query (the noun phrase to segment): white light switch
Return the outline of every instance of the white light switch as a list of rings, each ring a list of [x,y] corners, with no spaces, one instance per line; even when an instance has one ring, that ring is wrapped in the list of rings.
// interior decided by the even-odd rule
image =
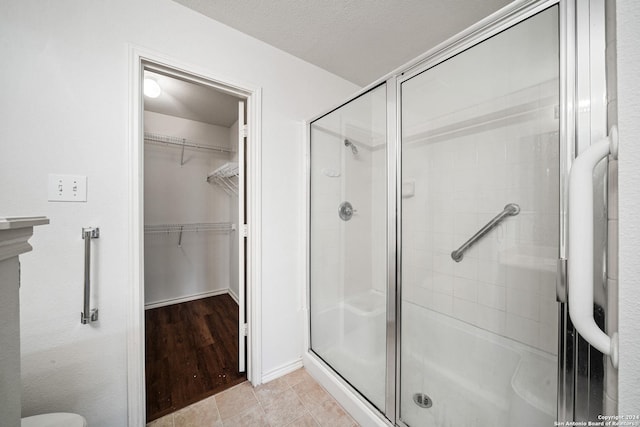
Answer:
[[[87,198],[87,176],[67,175],[49,174],[48,179],[48,201],[61,201],[86,202]]]

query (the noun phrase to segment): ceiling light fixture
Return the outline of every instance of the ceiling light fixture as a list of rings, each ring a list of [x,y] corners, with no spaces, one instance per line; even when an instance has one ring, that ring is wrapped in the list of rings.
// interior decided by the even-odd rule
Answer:
[[[162,91],[158,83],[154,80],[150,78],[145,78],[144,80],[143,89],[144,95],[151,98],[156,98],[160,95]]]

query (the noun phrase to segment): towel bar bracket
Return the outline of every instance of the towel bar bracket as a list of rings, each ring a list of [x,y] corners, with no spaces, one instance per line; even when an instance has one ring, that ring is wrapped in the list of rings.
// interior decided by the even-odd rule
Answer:
[[[83,228],[82,231],[82,237],[84,240],[87,236],[87,232],[89,234],[89,238],[92,239],[99,238],[100,236],[100,229],[96,227],[97,228]]]
[[[92,322],[94,322],[98,320],[98,310],[99,309],[95,308],[90,310],[89,316],[85,316],[83,311],[81,314],[81,323],[84,324],[88,324]]]

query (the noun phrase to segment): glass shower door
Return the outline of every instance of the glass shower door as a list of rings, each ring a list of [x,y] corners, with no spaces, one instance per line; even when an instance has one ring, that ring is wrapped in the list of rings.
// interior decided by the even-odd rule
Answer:
[[[555,295],[556,262],[559,249],[559,70],[558,9],[556,5],[441,63],[405,79],[401,85],[402,196],[400,398],[400,420],[411,427],[442,426],[551,426],[556,418],[558,311]]]
[[[387,219],[386,182],[386,92],[383,84],[311,123],[310,129],[310,295],[311,349],[317,355],[377,408],[384,410],[385,397],[386,303],[386,223]]]

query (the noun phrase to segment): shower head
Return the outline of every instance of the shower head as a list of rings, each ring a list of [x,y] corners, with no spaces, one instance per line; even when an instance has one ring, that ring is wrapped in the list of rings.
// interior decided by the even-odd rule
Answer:
[[[344,142],[345,147],[350,147],[352,152],[354,155],[358,154],[358,149],[352,142],[347,139],[345,139]]]

